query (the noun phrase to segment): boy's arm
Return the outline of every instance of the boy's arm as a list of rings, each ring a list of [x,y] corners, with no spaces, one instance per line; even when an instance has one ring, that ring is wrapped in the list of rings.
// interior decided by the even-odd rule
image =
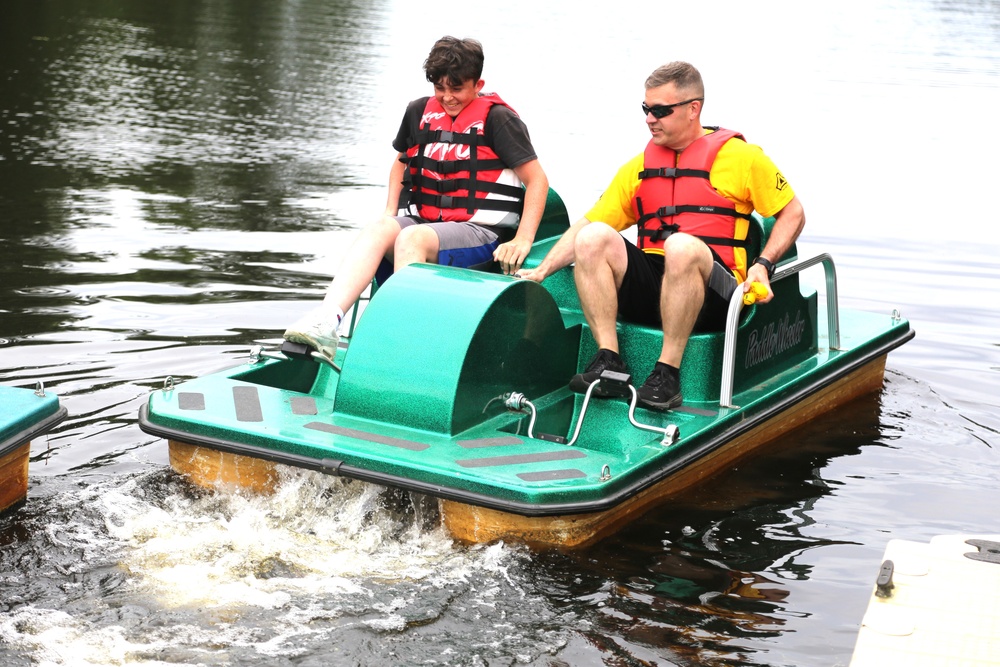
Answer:
[[[540,282],[553,273],[567,266],[575,261],[575,240],[577,235],[582,228],[592,222],[585,217],[576,222],[566,230],[536,268],[522,270],[515,276],[536,282]]]
[[[504,274],[512,274],[519,270],[529,253],[543,214],[548,195],[549,186],[547,177],[538,160],[534,159],[520,165],[513,170],[525,186],[525,196],[523,209],[515,237],[511,241],[499,245],[494,252],[493,257],[500,265]]]
[[[398,153],[391,167],[388,188],[388,193],[385,212],[386,216],[394,216],[398,215],[398,203],[403,187],[403,179],[406,166],[401,160],[403,153]]]

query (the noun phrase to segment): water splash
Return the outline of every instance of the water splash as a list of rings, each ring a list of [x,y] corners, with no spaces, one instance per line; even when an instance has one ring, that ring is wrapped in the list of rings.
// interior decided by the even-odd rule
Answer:
[[[289,471],[274,497],[256,497],[238,493],[196,494],[172,493],[154,504],[125,486],[101,497],[109,534],[129,545],[121,565],[165,606],[199,605],[213,607],[235,604],[274,608],[287,604],[292,595],[322,596],[327,595],[372,596],[358,580],[374,579],[384,583],[433,580],[443,575],[461,577],[470,566],[468,554],[455,548],[441,529],[429,528],[425,515],[430,512],[422,500],[376,487],[303,471]]]
[[[500,655],[516,661],[566,644],[562,633],[539,621],[552,615],[545,600],[523,585],[527,551],[500,544],[468,548],[456,545],[439,526],[436,503],[424,497],[307,471],[285,469],[277,494],[268,497],[195,489],[170,471],[160,470],[75,487],[46,501],[47,511],[28,517],[26,531],[47,533],[47,553],[26,550],[0,568],[32,562],[29,580],[43,583],[8,603],[0,627],[0,663],[8,653],[45,665],[275,664],[299,655],[353,656],[349,662],[391,662],[420,648],[422,634],[453,635],[443,664]]]

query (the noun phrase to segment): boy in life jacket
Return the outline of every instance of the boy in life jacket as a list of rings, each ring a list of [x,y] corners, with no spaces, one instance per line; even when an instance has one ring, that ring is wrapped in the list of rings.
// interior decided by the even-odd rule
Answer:
[[[332,359],[339,339],[337,329],[345,313],[377,274],[381,283],[394,271],[415,262],[470,266],[495,260],[506,275],[518,271],[529,251],[543,213],[549,184],[533,148],[524,122],[497,94],[482,94],[483,49],[479,41],[446,36],[436,42],[423,65],[427,79],[433,86],[434,95],[409,102],[392,147],[398,152],[391,168],[386,207],[382,217],[360,231],[320,305],[286,330],[285,339],[311,346]]]
[[[701,74],[687,62],[672,62],[657,69],[647,78],[642,109],[651,137],[646,149],[623,166],[597,204],[565,233],[536,269],[518,272],[522,278],[538,281],[575,261],[574,277],[583,310],[599,350],[584,371],[571,379],[569,388],[582,394],[606,370],[629,373],[619,351],[615,318],[661,328],[664,334],[659,358],[644,384],[637,389],[638,403],[650,409],[667,410],[681,405],[680,363],[691,332],[723,330],[730,298],[740,284],[745,294],[756,281],[768,288],[761,304],[774,298],[769,283],[776,262],[790,248],[806,223],[802,206],[782,174],[760,148],[747,143],[740,134],[725,129],[702,127],[700,116],[705,94]],[[754,209],[764,217],[777,217],[764,249],[748,267],[746,253],[749,218]],[[618,232],[637,225],[637,244],[630,243]],[[592,395],[601,395],[598,384]]]

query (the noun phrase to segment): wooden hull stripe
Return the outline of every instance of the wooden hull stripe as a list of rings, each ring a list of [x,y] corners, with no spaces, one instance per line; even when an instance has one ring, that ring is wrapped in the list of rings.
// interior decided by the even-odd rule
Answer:
[[[584,451],[567,447],[563,449],[532,454],[502,456],[459,460],[455,461],[460,466],[468,468],[493,467],[562,460],[581,458],[588,456]]]
[[[413,441],[375,434],[355,429],[346,428],[322,422],[311,422],[305,425],[306,428],[367,441],[414,451],[422,451],[428,449],[430,445]]]

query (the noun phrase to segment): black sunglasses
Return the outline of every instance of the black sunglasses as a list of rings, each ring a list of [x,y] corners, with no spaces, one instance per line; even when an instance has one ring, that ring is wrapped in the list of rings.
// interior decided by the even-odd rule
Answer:
[[[655,105],[651,107],[643,102],[642,105],[642,109],[645,114],[651,114],[658,119],[671,115],[676,107],[685,105],[695,101],[703,101],[703,98],[699,97],[700,98],[693,98],[685,101],[667,105]]]

